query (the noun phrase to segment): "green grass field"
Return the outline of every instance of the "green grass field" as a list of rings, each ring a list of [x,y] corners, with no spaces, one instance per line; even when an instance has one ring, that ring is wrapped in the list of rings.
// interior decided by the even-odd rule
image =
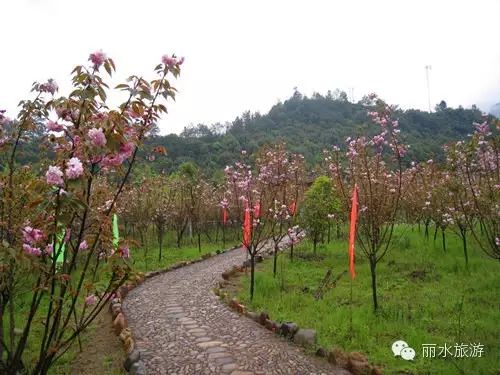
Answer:
[[[318,333],[318,344],[329,349],[335,346],[351,351],[361,351],[367,355],[371,363],[382,366],[386,374],[406,373],[417,374],[500,374],[500,302],[498,288],[500,284],[499,262],[483,255],[470,241],[469,268],[466,270],[461,241],[449,231],[447,235],[447,252],[442,251],[440,236],[434,245],[432,237],[428,242],[415,228],[400,227],[389,254],[377,265],[379,312],[374,315],[373,308],[370,272],[368,262],[359,248],[356,260],[356,277],[352,284],[352,307],[350,303],[350,278],[347,274],[340,279],[336,288],[330,289],[321,300],[314,300],[313,293],[329,268],[336,275],[348,269],[347,242],[335,241],[319,247],[317,257],[312,257],[312,244],[305,242],[295,248],[294,262],[290,261],[288,251],[279,256],[277,277],[273,278],[271,258],[259,266],[256,276],[256,290],[253,302],[249,301],[247,275],[241,279],[240,299],[255,311],[267,310],[273,320],[297,322],[302,328],[315,328]],[[484,352],[480,358],[454,358],[456,344],[483,344]],[[406,361],[393,355],[391,347],[395,340],[404,340],[417,352],[414,361]],[[422,358],[422,344],[435,344],[439,347],[453,346],[445,359],[436,350],[436,358]],[[353,334],[350,338],[350,322],[351,310]]]

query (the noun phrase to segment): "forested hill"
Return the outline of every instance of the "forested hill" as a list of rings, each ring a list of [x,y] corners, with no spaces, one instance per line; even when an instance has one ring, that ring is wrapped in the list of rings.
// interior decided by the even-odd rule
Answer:
[[[246,113],[226,125],[217,124],[209,126],[202,124],[186,128],[180,135],[157,136],[149,141],[151,146],[162,145],[167,149],[167,156],[156,159],[151,166],[156,170],[171,171],[183,162],[192,161],[210,173],[236,161],[242,149],[252,152],[265,144],[285,141],[292,151],[302,153],[310,164],[317,161],[323,149],[328,149],[335,145],[343,146],[347,137],[376,132],[378,127],[368,123],[367,113],[368,109],[362,102],[350,103],[343,92],[324,96],[316,94],[309,98],[296,92],[291,98],[282,103],[277,104],[265,115]],[[397,110],[396,115],[399,120],[402,135],[407,143],[411,145],[407,160],[425,160],[431,158],[441,159],[443,155],[442,144],[464,138],[473,131],[472,122],[481,120],[481,113],[475,106],[471,109],[457,108],[448,108],[445,102],[441,102],[432,113],[415,110]]]

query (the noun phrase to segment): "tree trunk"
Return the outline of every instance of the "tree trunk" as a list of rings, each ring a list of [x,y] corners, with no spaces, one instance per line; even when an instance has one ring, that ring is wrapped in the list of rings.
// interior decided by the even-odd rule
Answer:
[[[250,298],[251,302],[253,300],[254,292],[254,286],[255,278],[254,280],[255,268],[255,262],[254,260],[255,256],[253,253],[253,251],[251,251],[250,254],[251,269],[250,288]]]
[[[198,248],[200,254],[201,252],[201,236],[199,230],[197,234],[198,240]]]
[[[330,238],[331,230],[331,225],[329,222],[328,227],[328,231],[327,242],[329,245],[330,241],[331,237]]]
[[[441,232],[442,230],[442,241],[443,251],[446,252],[446,244],[445,235],[445,231],[442,227]]]
[[[162,254],[162,247],[163,239],[161,235],[160,234],[159,241],[159,263],[161,262]]]
[[[467,229],[465,228],[460,228],[461,235],[462,239],[464,254],[466,266],[467,269],[468,267],[468,259],[467,242],[466,233]]]
[[[375,313],[378,309],[377,291],[376,278],[376,260],[375,256],[370,256],[369,260],[370,264],[371,278],[372,290],[373,304]]]
[[[315,234],[313,241],[313,254],[316,255],[316,249],[318,240],[316,235]]]
[[[3,355],[4,349],[3,345],[4,339],[4,324],[3,320],[4,310],[4,303],[2,294],[0,292],[0,364],[3,360]],[[1,366],[0,370],[2,370]]]
[[[278,249],[278,245],[275,241],[274,247],[273,262],[273,275],[274,279],[276,277],[277,269],[277,265]]]
[[[438,229],[438,225],[435,226],[434,238],[434,242],[436,241]]]

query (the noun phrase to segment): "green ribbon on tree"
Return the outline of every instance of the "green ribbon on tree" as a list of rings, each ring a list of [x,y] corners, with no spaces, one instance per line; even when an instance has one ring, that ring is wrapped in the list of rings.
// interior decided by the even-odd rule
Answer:
[[[56,236],[56,244],[55,249],[52,250],[56,253],[57,257],[56,259],[56,263],[63,263],[64,259],[65,247],[64,239],[66,234],[66,229],[62,229]]]
[[[116,250],[118,248],[119,240],[119,236],[118,219],[116,213],[113,216],[112,228],[113,230],[113,245]]]

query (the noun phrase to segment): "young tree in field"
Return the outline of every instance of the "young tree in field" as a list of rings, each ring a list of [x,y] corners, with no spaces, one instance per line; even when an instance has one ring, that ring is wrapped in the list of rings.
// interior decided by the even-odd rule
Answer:
[[[168,191],[168,187],[166,179],[164,176],[156,176],[153,182],[154,210],[152,220],[155,226],[159,250],[159,255],[158,262],[161,262],[164,239],[167,230],[167,226],[171,204],[171,196]]]
[[[339,204],[333,193],[333,188],[331,180],[325,176],[319,176],[314,182],[310,188],[306,191],[301,219],[302,225],[306,230],[308,235],[313,240],[313,249],[315,255],[316,253],[317,244],[321,237],[330,226],[330,215],[338,210]]]
[[[272,147],[264,148],[256,161],[258,166],[258,177],[260,184],[264,187],[267,192],[267,198],[270,202],[270,206],[264,216],[268,218],[270,237],[273,244],[273,274],[276,278],[277,268],[277,260],[280,250],[280,246],[283,240],[288,234],[288,230],[296,210],[298,195],[301,190],[301,178],[304,174],[304,159],[302,155],[298,155],[292,154],[286,151],[285,144],[281,143]],[[256,203],[260,209],[260,201]]]
[[[290,198],[287,192],[295,189],[285,188],[289,181],[289,170],[278,169],[276,165],[285,165],[284,159],[291,160],[297,159],[297,168],[299,168],[299,161],[301,157],[283,153],[282,145],[278,145],[265,152],[264,156],[256,159],[255,174],[249,164],[238,162],[231,166],[226,167],[225,171],[226,177],[226,198],[229,202],[229,206],[233,213],[241,213],[241,216],[246,216],[251,224],[251,232],[248,237],[244,236],[243,243],[250,257],[250,297],[253,299],[255,279],[255,258],[264,248],[277,245],[273,238],[280,241],[287,235],[288,229],[284,223],[290,219],[290,202],[285,201]]]
[[[149,81],[133,75],[117,88],[127,93],[127,100],[115,109],[110,109],[106,102],[108,87],[103,77],[103,69],[110,75],[115,69],[114,62],[101,51],[90,55],[90,66],[77,66],[72,73],[73,91],[66,97],[56,97],[57,85],[53,80],[33,85],[34,99],[21,101],[19,113],[15,120],[8,119],[2,111],[0,115],[0,170],[0,356],[0,373],[10,375],[24,373],[47,374],[50,368],[66,351],[83,330],[87,328],[119,286],[128,278],[130,270],[125,260],[129,253],[127,242],[121,241],[116,252],[112,242],[111,219],[136,159],[138,147],[166,107],[158,100],[175,96],[175,90],[167,80],[179,75],[182,61],[170,56],[164,56],[163,62],[155,68],[157,78]],[[44,124],[47,131],[47,140],[53,153],[50,165],[43,165],[41,174],[31,171],[29,166],[18,166],[18,156],[25,136],[36,124]],[[98,283],[92,283],[91,266],[98,253],[107,258],[106,269]],[[29,307],[20,317],[17,310],[22,302]],[[36,324],[40,336],[33,341],[33,329]],[[33,354],[30,358],[26,357],[28,343]]]
[[[172,227],[176,233],[176,238],[177,248],[181,248],[181,242],[189,223],[189,196],[190,184],[187,180],[181,173],[177,172],[170,176],[168,182],[168,189],[171,196],[171,210],[170,214]]]
[[[343,159],[339,149],[335,149],[331,159],[330,169],[335,189],[342,194],[345,212],[350,212],[351,208],[350,194],[355,183],[359,188],[359,221],[357,235],[357,243],[369,261],[374,311],[378,310],[376,267],[378,263],[387,253],[391,242],[402,193],[402,159],[406,152],[406,148],[399,142],[399,134],[398,121],[391,118],[393,109],[373,94],[371,98],[375,109],[369,114],[373,122],[380,127],[381,132],[371,138],[361,137],[354,139],[347,138],[348,151],[345,155],[347,161]],[[394,164],[394,168],[389,167]]]
[[[498,125],[492,129],[486,120],[482,123],[474,123],[475,130],[469,142],[460,141],[448,147],[447,152],[447,166],[453,176],[455,188],[453,192],[459,205],[458,209],[464,217],[475,241],[486,254],[495,259],[500,259],[500,172],[499,168],[500,162],[500,137],[498,133]]]

